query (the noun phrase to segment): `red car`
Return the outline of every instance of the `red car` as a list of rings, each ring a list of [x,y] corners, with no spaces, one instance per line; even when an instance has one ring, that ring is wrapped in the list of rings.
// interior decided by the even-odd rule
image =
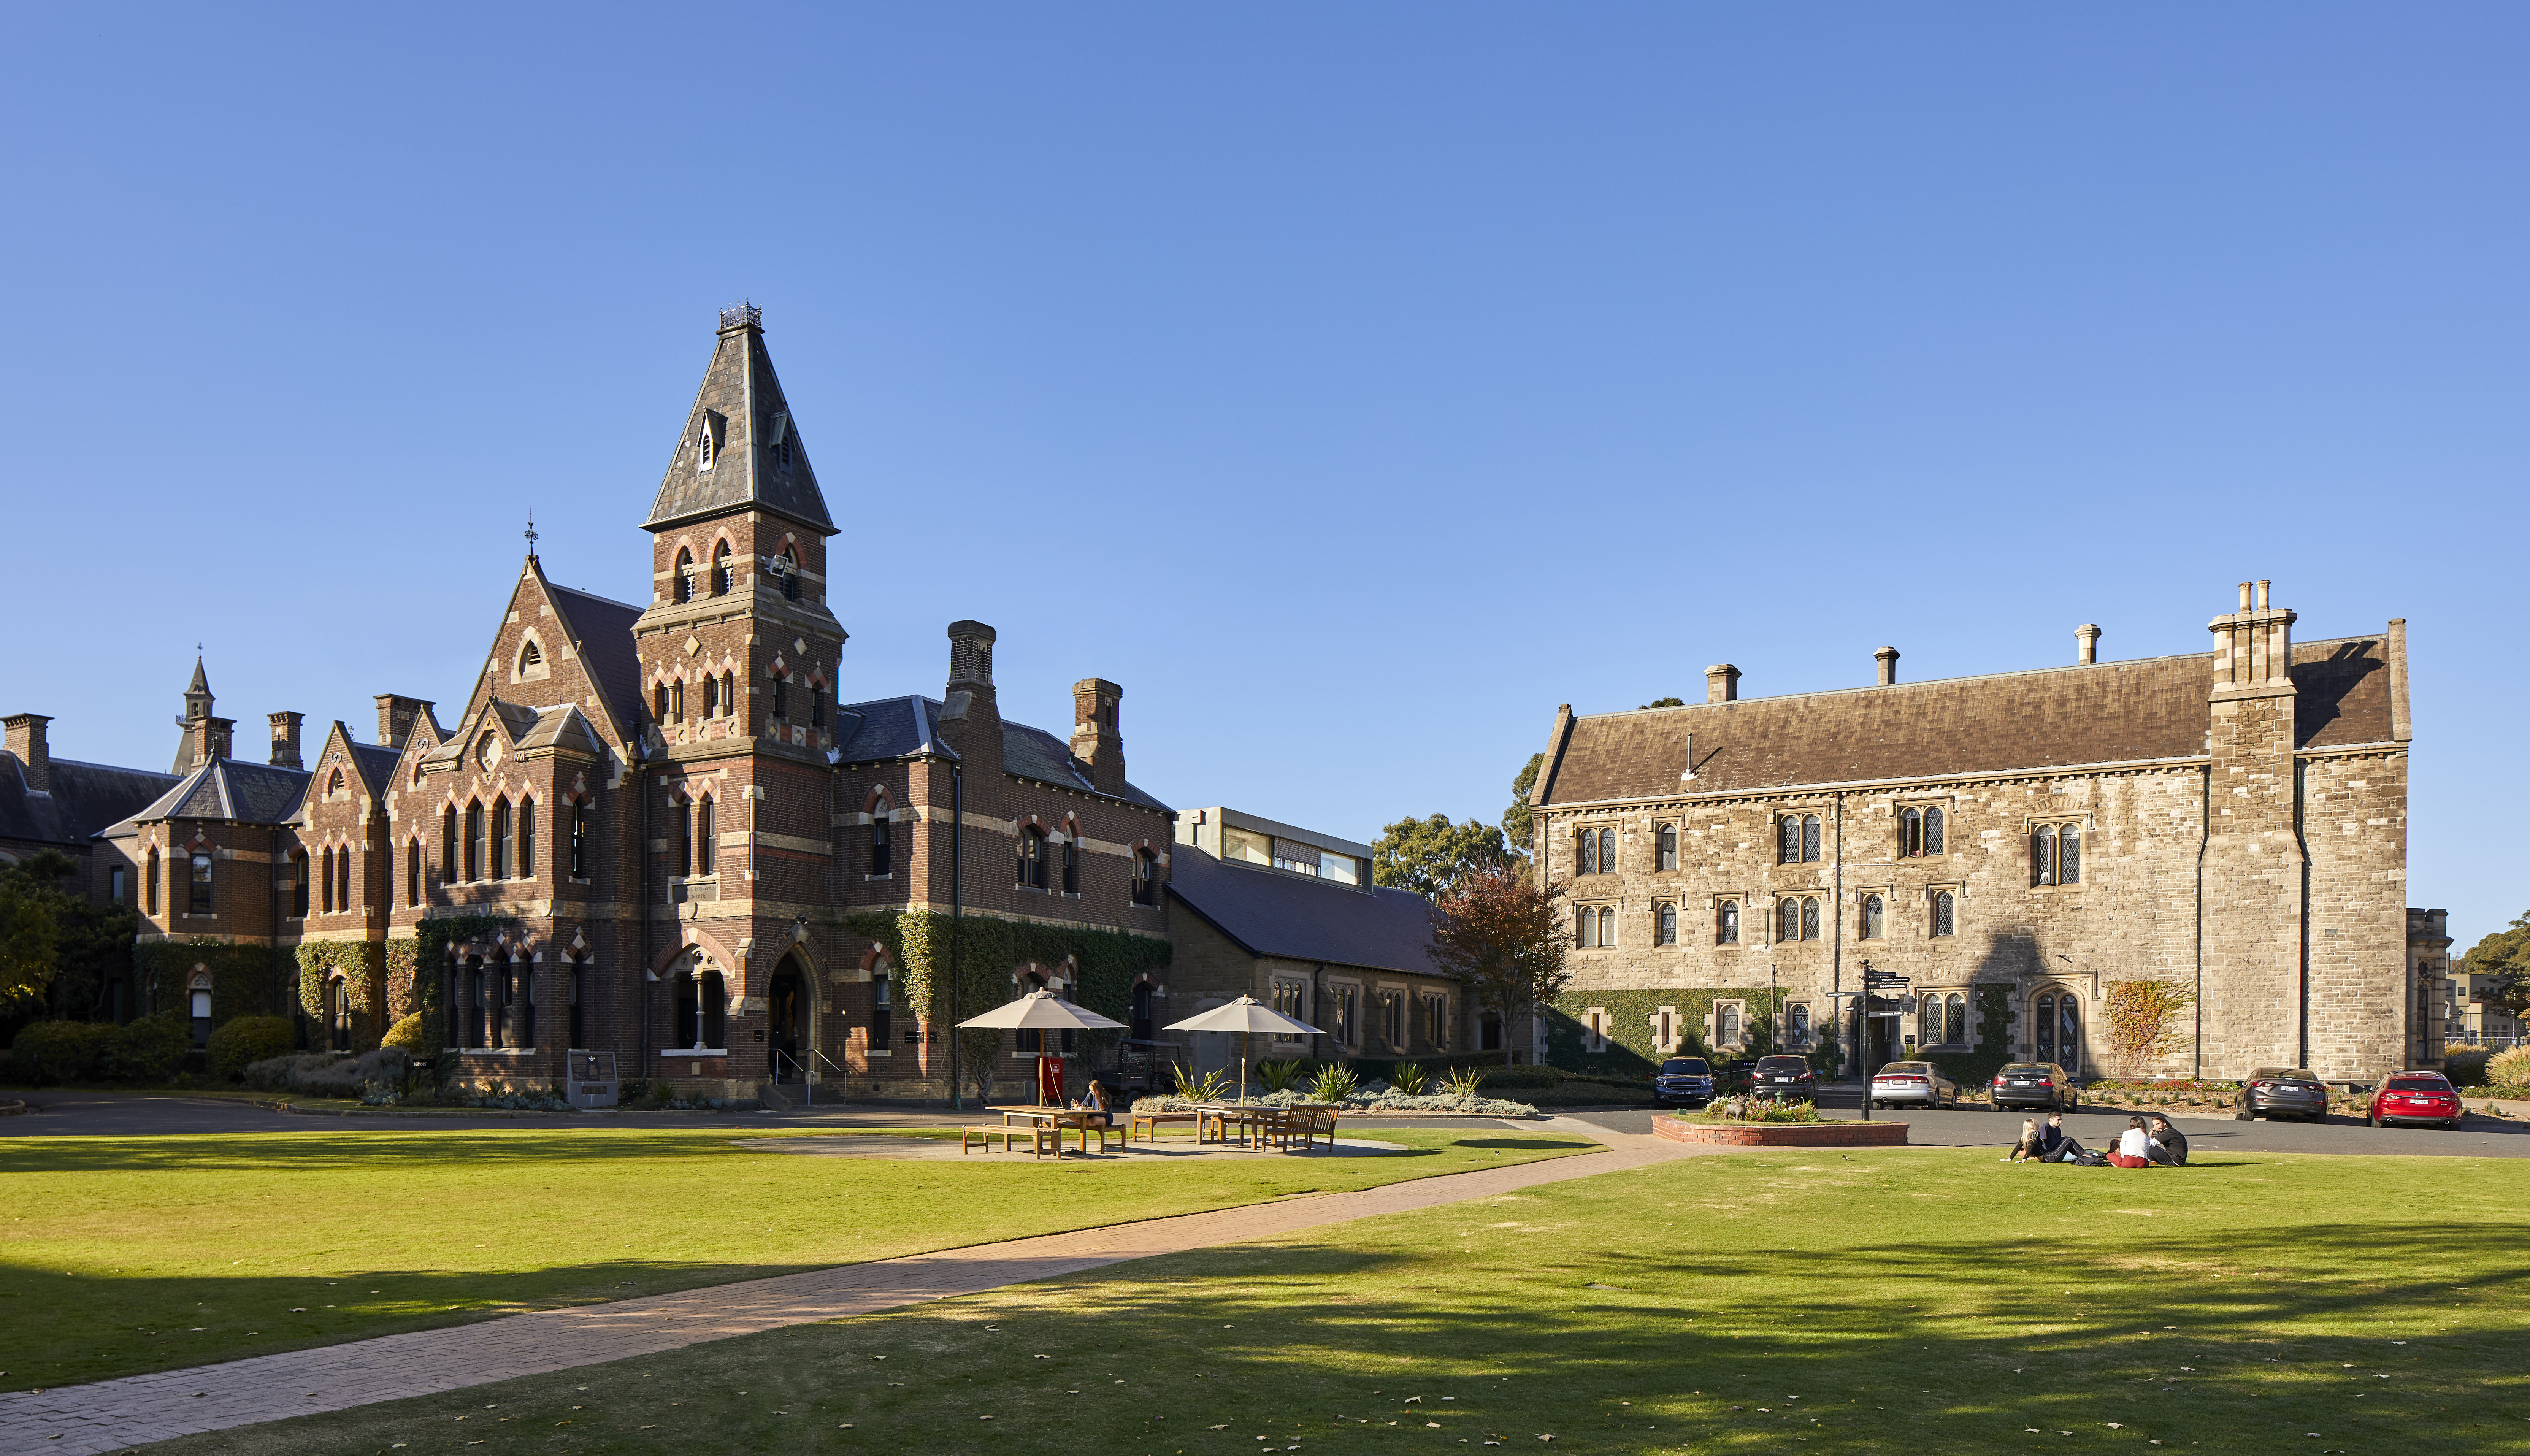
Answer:
[[[2461,1102],[2448,1080],[2438,1072],[2402,1072],[2393,1074],[2374,1095],[2368,1119],[2375,1128],[2395,1123],[2430,1123],[2448,1129],[2459,1129],[2463,1116]]]

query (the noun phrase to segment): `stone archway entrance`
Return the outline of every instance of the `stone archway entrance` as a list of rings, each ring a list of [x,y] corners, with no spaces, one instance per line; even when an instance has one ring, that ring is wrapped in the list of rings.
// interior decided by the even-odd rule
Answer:
[[[771,1072],[777,1082],[805,1081],[808,1052],[809,979],[797,953],[784,958],[768,983],[766,1003],[768,1016],[767,1038]]]

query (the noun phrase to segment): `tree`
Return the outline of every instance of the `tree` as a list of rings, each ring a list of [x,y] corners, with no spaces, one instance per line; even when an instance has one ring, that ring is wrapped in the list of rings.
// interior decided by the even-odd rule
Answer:
[[[1375,885],[1407,890],[1434,899],[1448,893],[1464,876],[1490,868],[1519,864],[1521,858],[1506,847],[1502,831],[1471,819],[1455,826],[1446,815],[1437,814],[1422,820],[1402,819],[1386,827],[1374,845],[1373,878]]]
[[[1676,697],[1662,697],[1648,704],[1640,705],[1636,711],[1655,709],[1687,706],[1682,699]]]
[[[1441,901],[1432,928],[1430,951],[1433,961],[1458,975],[1465,995],[1500,1017],[1507,1030],[1521,1009],[1554,1000],[1563,995],[1571,980],[1566,966],[1568,937],[1562,914],[1563,886],[1539,889],[1533,876],[1520,868],[1500,865],[1463,875]],[[1506,1066],[1512,1063],[1512,1042],[1507,1034],[1504,1047]]]
[[[2459,969],[2464,973],[2494,978],[2480,994],[2487,1003],[2500,1006],[2518,1018],[2530,1010],[2530,913],[2515,919],[2507,930],[2487,935],[2463,956]]]
[[[76,863],[59,851],[45,850],[0,872],[0,1005],[19,1005],[44,1001],[57,970],[60,913],[71,902],[59,888],[61,881],[77,871]]]
[[[1533,831],[1531,815],[1531,797],[1543,761],[1543,753],[1533,754],[1512,782],[1512,802],[1501,820],[1501,831],[1508,844],[1522,852],[1533,851]]]

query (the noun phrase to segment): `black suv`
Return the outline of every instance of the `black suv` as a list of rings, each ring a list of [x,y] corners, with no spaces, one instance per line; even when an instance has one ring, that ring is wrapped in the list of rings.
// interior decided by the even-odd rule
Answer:
[[[1779,1054],[1760,1057],[1749,1074],[1748,1093],[1753,1098],[1786,1101],[1815,1101],[1817,1084],[1815,1075],[1804,1056],[1790,1054]]]
[[[1675,1057],[1665,1061],[1653,1077],[1653,1104],[1655,1107],[1683,1105],[1700,1106],[1712,1101],[1715,1095],[1714,1078],[1708,1062],[1702,1057]]]

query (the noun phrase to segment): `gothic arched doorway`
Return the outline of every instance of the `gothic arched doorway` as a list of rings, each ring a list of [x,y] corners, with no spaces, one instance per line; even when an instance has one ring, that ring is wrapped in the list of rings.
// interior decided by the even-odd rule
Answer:
[[[808,998],[807,981],[797,954],[785,958],[770,980],[767,995],[768,1024],[767,1039],[775,1081],[804,1080],[807,1038]]]

